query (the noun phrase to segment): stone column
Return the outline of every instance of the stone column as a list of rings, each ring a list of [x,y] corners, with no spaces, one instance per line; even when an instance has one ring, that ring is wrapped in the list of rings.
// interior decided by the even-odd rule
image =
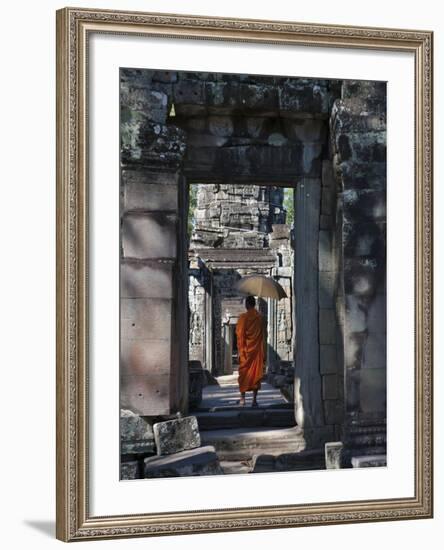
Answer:
[[[184,214],[186,206],[186,188],[179,171],[185,149],[183,133],[168,123],[169,98],[164,92],[151,90],[141,71],[121,70],[121,264],[121,352],[121,406],[143,416],[163,415],[179,411],[186,412],[188,389],[187,343],[182,335],[187,322],[186,297],[187,284],[184,257],[185,244],[182,235],[186,235]]]
[[[344,81],[342,88],[342,98],[334,103],[331,120],[332,142],[336,172],[342,188],[343,221],[342,226],[342,239],[344,302],[344,353],[346,418],[344,435],[346,462],[352,456],[373,453],[385,453],[386,386],[386,300],[385,291],[386,269],[386,83],[378,82]]]
[[[318,252],[321,181],[317,178],[302,178],[297,186],[295,196],[295,275],[294,280],[296,303],[295,302],[296,320],[295,368],[295,407],[296,421],[308,434],[311,429],[323,426],[324,422],[322,407],[322,395],[321,378],[319,368],[319,315],[318,292]]]

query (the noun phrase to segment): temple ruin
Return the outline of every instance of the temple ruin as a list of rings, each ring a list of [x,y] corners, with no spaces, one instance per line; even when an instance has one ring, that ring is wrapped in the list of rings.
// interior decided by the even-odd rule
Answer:
[[[293,334],[292,297],[293,250],[290,241],[290,228],[286,223],[286,214],[283,204],[283,189],[278,187],[255,186],[249,185],[212,184],[198,186],[197,197],[197,207],[194,212],[195,224],[191,238],[189,253],[189,297],[190,319],[189,359],[199,361],[214,376],[233,373],[232,363],[236,342],[235,326],[239,315],[244,311],[244,297],[236,291],[235,284],[242,276],[256,274],[271,276],[280,282],[289,297],[278,302],[274,300],[260,300],[259,308],[268,321],[267,363],[269,372],[274,370],[280,360],[292,361],[292,338]]]
[[[386,299],[385,281],[386,183],[386,85],[381,82],[318,80],[292,77],[121,69],[121,446],[123,479],[155,476],[171,467],[172,457],[154,456],[162,445],[153,425],[177,421],[195,443],[194,448],[178,447],[178,459],[206,465],[197,475],[227,472],[216,463],[224,452],[227,460],[238,452],[227,444],[229,432],[220,448],[210,426],[241,431],[246,421],[260,430],[264,426],[276,428],[259,444],[251,472],[318,467],[346,467],[384,464],[386,449]],[[211,407],[196,414],[204,387],[235,372],[235,325],[244,299],[233,291],[235,281],[249,273],[264,273],[277,279],[287,291],[287,300],[261,300],[260,308],[267,320],[267,384],[280,395],[279,406],[267,401],[263,410],[248,417]],[[190,186],[197,186],[195,222],[190,238],[187,230]],[[292,188],[294,196],[294,224],[288,224],[283,204],[284,188]],[[195,433],[194,416],[201,432],[198,438]]]

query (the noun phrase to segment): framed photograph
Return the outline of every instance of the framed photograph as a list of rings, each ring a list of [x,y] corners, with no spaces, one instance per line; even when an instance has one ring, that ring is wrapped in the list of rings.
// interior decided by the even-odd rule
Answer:
[[[432,31],[372,28],[67,8],[57,11],[57,537],[62,541],[287,527],[432,517]]]

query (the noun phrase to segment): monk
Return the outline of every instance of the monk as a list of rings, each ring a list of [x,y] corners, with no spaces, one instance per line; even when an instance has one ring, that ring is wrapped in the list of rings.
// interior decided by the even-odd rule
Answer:
[[[264,347],[265,339],[264,341],[265,334],[263,318],[255,307],[256,303],[254,296],[248,296],[245,302],[246,312],[240,315],[236,328],[237,343],[239,359],[239,373],[238,380],[241,397],[239,402],[240,406],[245,406],[245,393],[248,391],[253,391],[253,398],[252,407],[258,407],[257,395],[261,385],[261,380],[264,373],[265,351]]]

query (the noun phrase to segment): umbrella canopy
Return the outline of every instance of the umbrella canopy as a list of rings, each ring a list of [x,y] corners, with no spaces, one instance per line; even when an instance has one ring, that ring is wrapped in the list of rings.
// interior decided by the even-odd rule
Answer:
[[[237,290],[243,293],[261,297],[267,297],[279,300],[288,296],[282,286],[276,281],[270,277],[259,275],[253,275],[244,277],[236,283]]]

